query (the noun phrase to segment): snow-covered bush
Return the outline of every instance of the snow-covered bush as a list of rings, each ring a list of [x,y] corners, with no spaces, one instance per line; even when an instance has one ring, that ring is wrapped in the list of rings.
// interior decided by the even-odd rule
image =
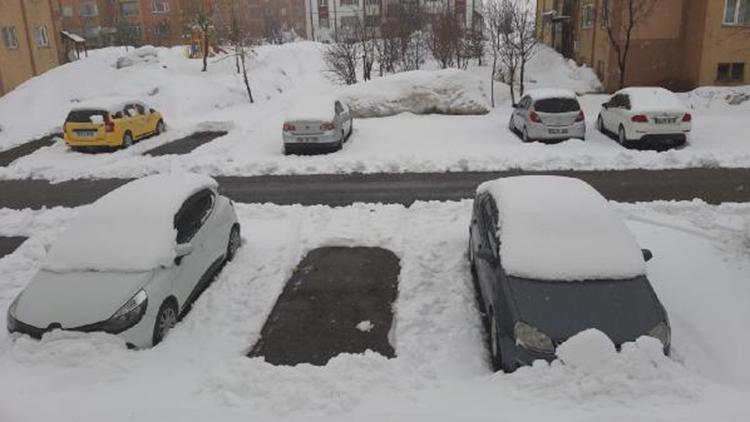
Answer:
[[[159,62],[159,58],[157,50],[152,46],[145,46],[134,50],[129,53],[118,58],[115,64],[115,68],[119,69],[140,64],[157,63]]]
[[[447,69],[438,71],[413,71],[392,75],[347,87],[342,90],[340,98],[348,104],[354,117],[382,117],[407,112],[418,114],[429,114],[433,113],[461,115],[470,115],[485,114],[489,112],[487,89],[483,80],[468,72],[454,69]]]

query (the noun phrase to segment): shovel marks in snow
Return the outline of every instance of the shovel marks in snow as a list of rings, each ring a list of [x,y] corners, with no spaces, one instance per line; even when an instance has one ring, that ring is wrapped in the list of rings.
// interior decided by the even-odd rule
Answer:
[[[55,143],[56,138],[62,137],[62,134],[51,134],[43,137],[0,152],[0,167],[8,166],[14,161],[18,159],[31,154],[42,147],[51,146]]]
[[[393,318],[392,306],[397,297],[397,284],[400,267],[398,258],[390,251],[379,248],[357,247],[326,247],[311,251],[301,262],[282,292],[263,327],[260,338],[249,353],[249,357],[264,357],[267,362],[277,365],[295,365],[301,363],[324,365],[332,358],[342,353],[362,353],[369,349],[390,358],[395,357],[395,351],[388,338]]]
[[[171,155],[186,155],[202,145],[210,142],[219,137],[226,135],[228,131],[200,131],[144,152],[144,155],[156,156]]]

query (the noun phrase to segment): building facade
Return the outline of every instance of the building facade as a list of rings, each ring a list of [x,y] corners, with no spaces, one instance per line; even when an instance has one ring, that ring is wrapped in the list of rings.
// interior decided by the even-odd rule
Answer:
[[[750,83],[746,68],[750,60],[750,0],[658,0],[653,3],[633,33],[625,74],[625,86],[662,86],[674,90],[688,90],[698,86],[745,84]],[[620,75],[616,51],[609,38],[608,26],[620,44],[624,43],[623,21],[626,17],[626,0],[539,0],[537,4],[537,27],[540,40],[581,64],[586,64],[594,69],[608,92],[619,89]]]
[[[59,65],[59,44],[58,31],[55,21],[55,11],[51,0],[2,0],[0,4],[0,28],[2,40],[0,47],[0,95],[4,95],[26,80]]]

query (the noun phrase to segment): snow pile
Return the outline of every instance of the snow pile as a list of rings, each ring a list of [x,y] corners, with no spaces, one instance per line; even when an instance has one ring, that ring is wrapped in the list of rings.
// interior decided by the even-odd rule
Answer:
[[[614,343],[610,340],[606,334],[596,329],[589,329],[575,335],[556,348],[556,354],[559,360],[572,368],[578,369],[585,373],[591,374],[607,366],[609,361],[616,355],[616,351]]]
[[[572,90],[578,94],[603,92],[603,87],[594,70],[584,65],[580,66],[573,60],[567,59],[549,46],[539,43],[534,54],[527,66],[525,78],[531,87],[546,88],[560,87]]]
[[[489,112],[487,88],[484,81],[468,72],[454,69],[435,71],[412,71],[386,76],[343,88],[340,95],[341,99],[348,104],[354,117],[383,117],[408,112],[416,114],[430,114],[434,113],[460,115],[470,115],[485,114]]]
[[[683,113],[687,111],[686,107],[678,98],[675,94],[670,91],[663,88],[655,87],[630,87],[617,92],[628,94],[631,102],[631,109],[635,112],[670,112]]]
[[[633,278],[645,274],[645,265],[641,251],[634,238],[620,218],[613,212],[606,200],[591,186],[579,179],[553,176],[517,176],[483,183],[478,189],[478,193],[491,193],[498,208],[498,231],[500,259],[505,270],[510,275],[533,279],[556,281],[608,280]]]
[[[707,109],[719,111],[724,110],[745,110],[750,112],[750,85],[745,86],[729,87],[719,87],[713,86],[701,87],[689,92],[679,94],[684,103],[688,105],[691,109]]]
[[[528,91],[525,94],[530,96],[533,100],[552,99],[560,98],[573,99],[577,99],[576,93],[566,89],[557,89],[553,88],[541,89],[542,88]]]
[[[159,55],[157,49],[151,45],[138,48],[129,53],[118,58],[115,63],[115,68],[119,69],[132,66],[159,62]]]
[[[171,266],[175,257],[176,233],[174,226],[174,217],[182,204],[189,196],[203,189],[217,187],[216,181],[206,176],[193,174],[177,174],[151,176],[131,182],[111,192],[85,208],[62,235],[51,249],[44,264],[45,269],[56,272],[93,271],[119,271],[123,272],[146,271],[162,266]]]

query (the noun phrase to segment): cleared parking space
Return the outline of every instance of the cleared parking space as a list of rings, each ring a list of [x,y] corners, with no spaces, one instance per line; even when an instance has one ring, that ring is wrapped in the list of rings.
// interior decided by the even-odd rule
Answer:
[[[14,252],[27,238],[25,237],[0,237],[0,258],[1,258]]]
[[[35,140],[30,141],[10,149],[0,152],[0,167],[8,166],[10,164],[14,161],[20,158],[30,154],[43,147],[54,145],[55,138],[63,136],[60,134],[51,134]]]
[[[277,365],[295,365],[301,363],[324,365],[332,358],[342,353],[362,353],[369,349],[388,357],[395,357],[395,351],[388,339],[393,317],[392,307],[397,295],[397,284],[400,267],[398,258],[390,251],[379,248],[355,247],[326,247],[313,250],[303,259],[282,292],[263,327],[260,339],[249,352],[248,357],[263,357],[267,362]]]
[[[144,155],[156,156],[171,155],[183,155],[191,152],[200,146],[210,142],[219,137],[226,135],[229,132],[223,131],[203,131],[199,132],[196,132],[190,135],[152,149],[145,152]]]

